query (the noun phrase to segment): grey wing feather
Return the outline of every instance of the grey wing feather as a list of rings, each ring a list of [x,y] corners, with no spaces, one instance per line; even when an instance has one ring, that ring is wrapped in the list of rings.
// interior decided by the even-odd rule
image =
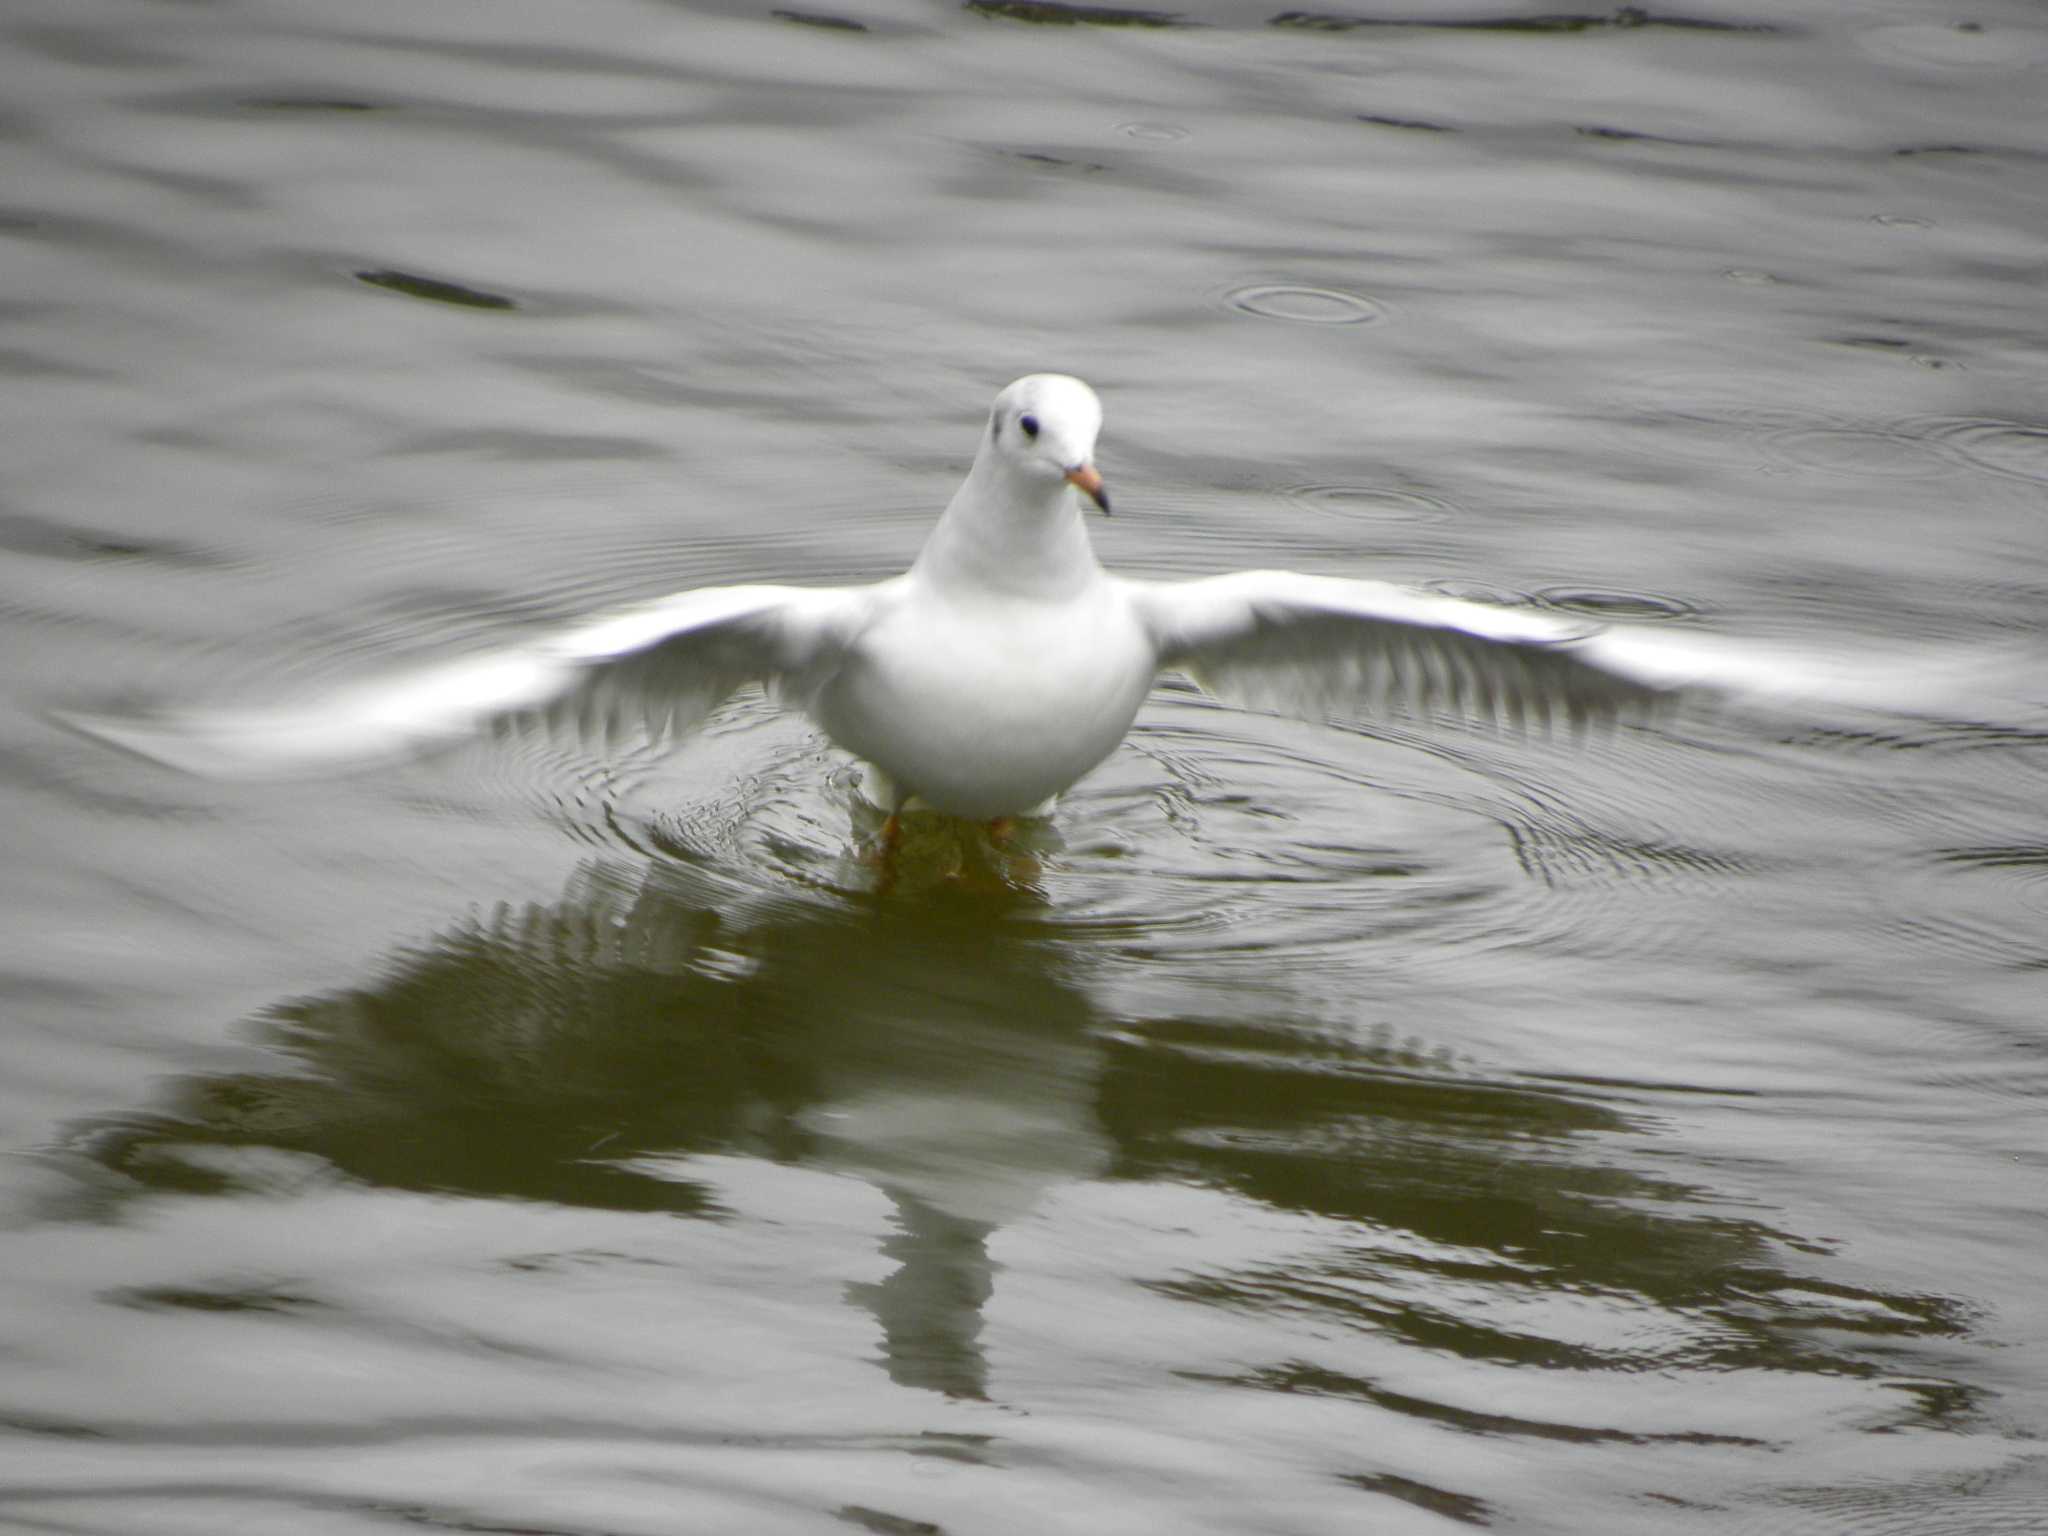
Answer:
[[[102,740],[187,771],[223,778],[270,778],[315,775],[424,751],[485,731],[537,720],[603,742],[628,731],[660,734],[687,728],[745,682],[758,681],[802,699],[835,667],[866,609],[865,590],[743,586],[700,589],[607,616],[563,632],[302,700],[262,707],[202,710],[148,716],[64,715],[65,722]]]
[[[1578,728],[1621,718],[1646,718],[1669,706],[1689,681],[1668,669],[1635,666],[1601,648],[1602,630],[1555,615],[1500,608],[1375,583],[1257,570],[1180,584],[1139,584],[1138,603],[1153,632],[1163,669],[1184,671],[1206,690],[1229,702],[1316,718],[1353,718],[1389,712],[1456,717],[1520,729]]]
[[[2042,661],[2032,641],[1949,649],[1793,646],[1709,634],[1687,626],[1605,626],[1550,613],[1469,602],[1379,583],[1256,570],[1183,583],[1131,583],[1132,599],[1148,627],[1164,669],[1184,671],[1225,700],[1322,718],[1351,718],[1387,708],[1542,728],[1661,716],[1675,705],[1730,707],[1761,720],[1856,726],[1873,719],[1905,717],[2006,727],[2040,714]]]
[[[511,726],[532,715],[602,743],[641,733],[663,736],[685,732],[742,685],[761,682],[779,700],[802,706],[838,665],[865,609],[861,589],[818,589],[754,586],[702,589],[586,625],[552,643],[552,659],[574,675],[565,690],[535,710],[500,713],[498,722]]]

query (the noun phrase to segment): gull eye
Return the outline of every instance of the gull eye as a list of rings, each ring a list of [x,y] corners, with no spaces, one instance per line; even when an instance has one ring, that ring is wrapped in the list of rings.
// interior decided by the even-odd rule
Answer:
[[[1027,438],[1035,440],[1039,436],[1040,426],[1037,418],[1029,413],[1019,417],[1018,424],[1021,430]]]

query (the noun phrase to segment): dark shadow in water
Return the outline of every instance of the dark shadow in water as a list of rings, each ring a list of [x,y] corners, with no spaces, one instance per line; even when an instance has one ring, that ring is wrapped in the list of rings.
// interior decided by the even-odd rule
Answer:
[[[1061,0],[966,0],[966,10],[981,16],[1040,25],[1081,25],[1158,28],[1186,25],[1177,14],[1141,9],[1065,3]]]
[[[855,33],[866,33],[869,29],[865,24],[834,13],[778,9],[769,13],[776,19],[827,30]]]
[[[1098,1109],[1119,1151],[1112,1176],[1228,1187],[1267,1205],[1355,1223],[1360,1239],[1314,1266],[1254,1267],[1161,1280],[1156,1289],[1211,1304],[1256,1311],[1314,1312],[1328,1321],[1471,1359],[1572,1370],[1757,1369],[1888,1379],[1901,1369],[1884,1341],[1964,1336],[1977,1320],[1968,1305],[1946,1295],[1876,1292],[1804,1272],[1798,1257],[1827,1251],[1739,1209],[1716,1191],[1640,1168],[1650,1094],[1593,1083],[1504,1081],[1460,1074],[1388,1031],[1372,1044],[1258,1024],[1192,1019],[1155,1022],[1109,1043]],[[1509,1330],[1486,1308],[1450,1311],[1414,1299],[1482,1288],[1607,1297],[1668,1319],[1671,1325],[1596,1343]],[[1294,1360],[1232,1378],[1250,1387],[1358,1398],[1481,1433],[1590,1440],[1639,1438],[1597,1427],[1538,1425],[1400,1397],[1375,1384]],[[1981,1393],[1957,1384],[1954,1395],[1910,1407],[1900,1422],[1954,1423],[1981,1408]],[[1870,1340],[1868,1354],[1845,1342],[1853,1334]]]
[[[390,269],[358,270],[355,277],[363,283],[401,293],[414,298],[461,307],[494,310],[512,310],[519,306],[507,296],[442,279]]]
[[[1895,1371],[1901,1341],[1966,1333],[1973,1319],[1949,1298],[1855,1290],[1802,1271],[1819,1250],[1659,1165],[1653,1091],[1624,1085],[1487,1077],[1417,1043],[1275,1018],[1108,1019],[1080,979],[1086,952],[1027,891],[951,887],[859,905],[780,899],[745,909],[689,865],[588,865],[561,902],[460,925],[394,960],[374,985],[280,1006],[257,1023],[283,1065],[179,1081],[162,1109],[80,1128],[78,1143],[127,1190],[230,1194],[275,1175],[261,1148],[308,1154],[369,1185],[720,1219],[727,1214],[681,1159],[713,1150],[858,1174],[895,1204],[887,1278],[846,1291],[880,1326],[883,1365],[897,1383],[975,1399],[993,1390],[980,1340],[983,1308],[999,1280],[988,1239],[1059,1186],[1092,1177],[1200,1185],[1337,1224],[1357,1239],[1255,1265],[1204,1267],[1146,1279],[1158,1296],[1383,1336],[1472,1360],[1588,1371],[1752,1368],[1870,1376]],[[1345,1397],[1478,1433],[1610,1441],[1624,1430],[1481,1415],[1300,1359],[1273,1359],[1228,1378],[1238,1388]],[[1518,1330],[1475,1293],[1508,1302],[1535,1292],[1613,1299],[1640,1323],[1598,1343]],[[1978,1406],[1960,1386],[1906,1409],[1900,1422],[1954,1422]]]
[[[1607,12],[1566,12],[1520,16],[1441,17],[1418,15],[1380,17],[1292,10],[1278,13],[1268,21],[1270,26],[1322,31],[1346,31],[1362,29],[1406,30],[1415,29],[1525,33],[1552,35],[1651,28],[1690,31],[1773,33],[1784,30],[1772,23],[1731,21],[1672,13],[1654,13],[1637,6],[1624,5]]]

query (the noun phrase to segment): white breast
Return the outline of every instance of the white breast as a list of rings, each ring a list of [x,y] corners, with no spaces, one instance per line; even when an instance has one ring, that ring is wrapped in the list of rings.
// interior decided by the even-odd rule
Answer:
[[[1083,596],[1050,603],[1004,597],[959,603],[912,581],[851,648],[846,664],[810,703],[810,712],[835,742],[879,767],[900,791],[946,813],[983,818],[1026,813],[1067,788],[1111,753],[1129,729],[1157,668],[1151,645],[1119,586],[1105,579]]]

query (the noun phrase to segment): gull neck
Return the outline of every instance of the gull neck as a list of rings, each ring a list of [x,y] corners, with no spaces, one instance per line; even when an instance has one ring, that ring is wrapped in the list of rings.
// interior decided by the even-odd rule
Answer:
[[[1069,597],[1102,578],[1074,491],[1063,481],[1047,481],[1017,472],[984,450],[930,535],[912,570],[940,590],[966,594],[1052,600]]]

